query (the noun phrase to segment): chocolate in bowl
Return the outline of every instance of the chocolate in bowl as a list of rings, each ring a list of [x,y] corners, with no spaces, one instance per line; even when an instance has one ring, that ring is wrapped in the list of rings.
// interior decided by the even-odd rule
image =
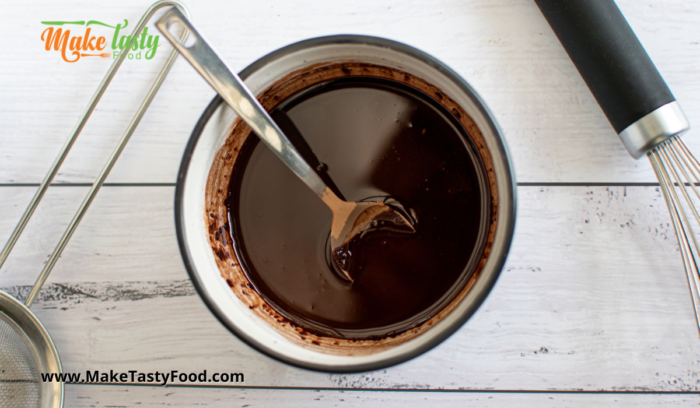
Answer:
[[[332,264],[328,239],[332,217],[321,201],[281,163],[274,153],[254,137],[248,137],[241,149],[231,153],[235,158],[226,202],[235,257],[255,289],[273,309],[298,327],[301,337],[307,332],[320,336],[360,340],[395,336],[425,322],[453,299],[475,269],[487,234],[489,206],[485,172],[467,133],[452,114],[430,96],[399,82],[367,75],[378,68],[354,64],[323,67],[325,77],[335,77],[308,86],[278,103],[270,114],[302,152],[307,154],[320,175],[328,174],[341,194],[351,201],[388,197],[405,205],[418,219],[414,234],[382,230],[369,232],[350,246],[352,284]]]
[[[265,320],[294,341],[299,341],[326,352],[338,352],[347,348],[355,352],[371,352],[408,340],[425,330],[456,300],[488,251],[488,236],[492,226],[490,195],[485,167],[466,128],[471,120],[438,89],[401,70],[368,64],[345,62],[295,72],[271,87],[259,99],[274,118],[285,112],[287,124],[277,119],[284,132],[299,131],[325,164],[344,168],[332,177],[351,202],[376,196],[391,196],[406,200],[407,205],[418,212],[417,233],[409,235],[375,231],[362,239],[357,257],[365,268],[351,285],[342,281],[324,258],[331,216],[320,201],[239,121],[234,125],[228,142],[220,149],[209,176],[207,196],[209,220],[210,241],[219,260],[220,271],[235,293]],[[379,101],[387,106],[371,106]]]
[[[291,96],[311,87],[341,78],[360,77],[392,82],[426,95],[464,129],[473,156],[477,158],[481,199],[477,242],[463,252],[469,252],[468,271],[455,280],[450,296],[428,315],[404,328],[375,335],[325,332],[304,322],[300,326],[294,322],[300,316],[285,316],[285,310],[270,296],[261,296],[256,278],[242,267],[248,260],[240,244],[249,238],[240,239],[235,223],[229,224],[227,202],[231,174],[238,161],[247,158],[241,151],[251,133],[219,99],[213,101],[195,130],[183,160],[176,195],[176,217],[179,240],[187,268],[199,293],[216,316],[234,333],[253,347],[280,360],[299,366],[318,370],[347,372],[381,368],[403,361],[429,349],[451,334],[474,313],[494,284],[506,257],[513,231],[515,186],[505,146],[493,119],[479,98],[456,74],[425,54],[404,45],[371,37],[339,36],[311,40],[290,46],[268,56],[240,74],[257,95],[266,109],[271,110]]]

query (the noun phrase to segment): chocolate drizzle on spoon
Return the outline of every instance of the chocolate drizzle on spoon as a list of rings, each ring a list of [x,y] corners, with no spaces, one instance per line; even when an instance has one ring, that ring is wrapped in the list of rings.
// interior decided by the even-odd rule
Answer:
[[[357,251],[359,241],[369,233],[376,231],[391,231],[397,233],[416,233],[416,221],[415,215],[406,210],[397,200],[386,197],[382,201],[390,210],[384,210],[380,207],[375,206],[371,207],[362,215],[358,219],[356,230],[348,234],[342,242],[335,241],[330,237],[329,242],[330,246],[329,250],[332,256],[332,261],[329,263],[331,267],[337,268],[341,276],[353,282],[353,260]]]

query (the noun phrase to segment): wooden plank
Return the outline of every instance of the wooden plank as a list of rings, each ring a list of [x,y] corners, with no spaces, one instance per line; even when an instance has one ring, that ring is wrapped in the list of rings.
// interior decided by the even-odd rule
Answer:
[[[655,187],[520,187],[517,232],[507,266],[493,292],[479,311],[462,329],[434,350],[398,367],[359,375],[332,375],[308,372],[277,363],[244,345],[219,324],[192,290],[180,261],[172,224],[172,188],[110,187],[102,191],[65,252],[34,310],[50,331],[62,356],[65,370],[71,372],[90,370],[231,371],[246,373],[246,385],[280,386],[436,389],[611,390],[700,391],[697,363],[700,359],[700,345],[675,239],[661,195]],[[80,201],[86,188],[66,187],[54,190],[19,244],[12,265],[2,271],[0,287],[16,294],[32,285],[37,268],[71,216],[74,206],[67,201]],[[28,199],[32,188],[3,188],[1,198],[0,236],[7,236],[23,206],[13,207],[12,203]]]
[[[175,234],[173,211],[174,188],[122,187],[105,187],[97,196],[51,275],[49,282],[55,281],[65,283],[105,281],[183,280],[188,279],[182,264]],[[0,273],[0,280],[4,286],[33,284],[45,261],[56,245],[88,191],[88,187],[61,187],[50,189]],[[0,221],[0,241],[5,242],[35,191],[35,187],[2,187],[0,191],[0,206],[2,217]]]
[[[73,407],[116,407],[137,406],[146,408],[166,405],[174,407],[204,406],[209,407],[258,407],[263,406],[306,407],[318,407],[333,406],[352,407],[381,406],[386,408],[436,404],[443,406],[480,407],[506,407],[519,406],[556,407],[580,407],[603,406],[630,407],[674,406],[694,406],[699,403],[698,395],[678,394],[665,395],[653,394],[563,394],[541,393],[498,393],[396,392],[339,391],[323,390],[221,389],[203,388],[172,388],[69,385],[66,388],[66,405]]]
[[[649,163],[629,158],[596,103],[533,2],[524,0],[433,1],[428,3],[411,0],[391,1],[318,2],[307,0],[291,3],[277,0],[245,2],[233,9],[228,2],[187,1],[194,20],[233,69],[239,70],[265,54],[290,43],[311,37],[341,33],[359,33],[390,38],[410,44],[441,59],[463,76],[480,92],[500,123],[511,149],[519,181],[528,182],[655,182]],[[13,33],[13,52],[0,61],[0,88],[4,91],[0,106],[0,121],[4,127],[0,137],[0,183],[39,183],[109,65],[109,59],[82,60],[72,64],[61,61],[57,52],[43,50],[41,19],[76,18],[71,12],[114,24],[128,18],[132,28],[146,5],[140,0],[127,0],[112,4],[92,4],[77,0],[55,3],[37,0],[7,5],[3,12],[5,28]],[[173,182],[185,143],[201,112],[215,93],[184,62],[178,61],[109,179],[113,182]],[[700,122],[700,73],[695,68],[700,60],[699,45],[700,4],[679,0],[655,0],[641,4],[632,0],[618,2],[693,123]],[[154,61],[127,61],[57,177],[57,182],[91,182],[103,164],[153,78],[169,46],[164,44]],[[686,139],[697,150],[693,129]]]

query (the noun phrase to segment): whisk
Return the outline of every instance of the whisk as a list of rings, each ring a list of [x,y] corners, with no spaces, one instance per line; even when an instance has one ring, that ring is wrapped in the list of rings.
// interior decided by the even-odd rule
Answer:
[[[687,148],[680,138],[673,136],[658,145],[647,154],[660,182],[661,189],[668,207],[677,237],[693,304],[697,323],[700,330],[700,283],[698,259],[700,259],[700,247],[692,226],[700,226],[700,217],[693,200],[700,200],[700,194],[696,186],[700,181],[700,164]],[[691,223],[682,202],[685,202],[695,220],[695,225]],[[679,196],[674,185],[679,187],[683,200]],[[694,196],[688,193],[686,187],[690,187]]]
[[[700,225],[700,217],[694,203],[700,201],[700,194],[696,186],[700,181],[700,165],[678,136],[689,129],[688,121],[666,84],[613,0],[534,0],[538,6],[599,104],[629,153],[636,159],[647,155],[655,172],[669,210],[680,248],[698,328],[700,329],[700,248],[695,231]]]

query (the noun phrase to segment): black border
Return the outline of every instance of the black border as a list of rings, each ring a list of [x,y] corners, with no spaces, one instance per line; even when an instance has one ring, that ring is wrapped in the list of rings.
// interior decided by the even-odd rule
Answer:
[[[327,373],[357,373],[384,369],[405,362],[426,352],[442,342],[457,330],[475,313],[491,291],[497,280],[505,263],[511,245],[515,227],[516,207],[516,184],[510,157],[501,130],[497,127],[495,117],[486,109],[485,104],[475,91],[456,73],[448,67],[431,56],[410,46],[391,40],[375,37],[359,35],[333,35],[301,41],[284,47],[266,55],[245,68],[239,75],[243,80],[268,63],[299,50],[323,45],[338,44],[359,44],[376,46],[391,49],[408,55],[426,63],[440,72],[451,80],[476,102],[482,113],[491,120],[495,134],[500,136],[500,152],[505,159],[506,174],[503,182],[510,186],[511,197],[499,197],[499,206],[510,205],[510,210],[500,222],[506,222],[505,242],[501,254],[491,253],[500,257],[490,276],[484,276],[486,283],[484,290],[477,294],[475,301],[456,322],[428,343],[408,354],[374,363],[339,367],[301,362],[287,357],[265,347],[241,331],[220,312],[215,301],[208,296],[193,265],[192,258],[186,243],[184,232],[183,197],[186,177],[192,155],[204,127],[223,101],[218,94],[207,107],[195,126],[185,149],[178,173],[175,193],[174,214],[177,237],[184,264],[192,282],[200,297],[220,322],[242,341],[251,347],[268,356],[296,367]]]

